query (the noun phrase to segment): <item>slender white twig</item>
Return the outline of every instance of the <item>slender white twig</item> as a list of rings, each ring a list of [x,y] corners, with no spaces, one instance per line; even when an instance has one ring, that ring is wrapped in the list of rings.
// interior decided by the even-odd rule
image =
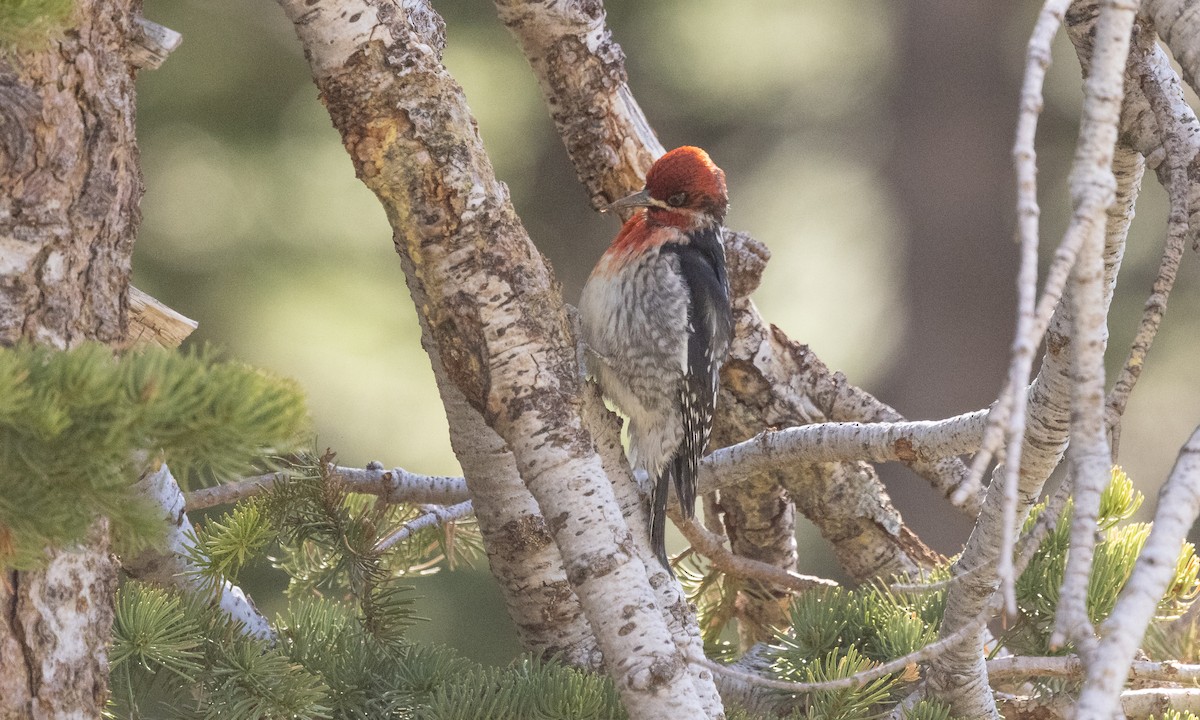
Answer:
[[[366,468],[353,468],[338,466],[329,466],[329,477],[344,483],[350,491],[377,495],[390,502],[446,504],[460,503],[469,497],[465,481],[461,477],[421,475],[399,468],[383,469],[382,465],[374,463]],[[275,483],[288,478],[288,472],[278,472],[251,477],[235,482],[194,491],[187,494],[187,506],[191,511],[235,502],[254,496],[272,487]]]
[[[1175,573],[1182,542],[1200,512],[1200,428],[1197,428],[1182,448],[1170,475],[1160,492],[1152,528],[1128,581],[1122,590],[1112,612],[1102,625],[1103,637],[1088,667],[1087,677],[1079,699],[1079,717],[1099,717],[1105,708],[1110,708],[1123,687],[1132,660],[1147,626]]]
[[[1035,677],[1053,677],[1078,678],[1084,674],[1085,665],[1077,655],[1047,657],[1041,656],[1011,656],[987,661],[989,678],[993,681],[1003,681],[1007,682]],[[1200,681],[1200,665],[1173,662],[1133,661],[1129,667],[1129,680],[1181,683],[1192,683]]]
[[[1086,79],[1083,113],[1070,180],[1074,209],[1071,225],[1079,227],[1084,240],[1071,279],[1072,338],[1071,347],[1072,387],[1071,442],[1067,452],[1074,478],[1074,512],[1071,529],[1071,541],[1051,643],[1055,646],[1072,639],[1082,653],[1093,643],[1093,631],[1085,603],[1091,568],[1100,495],[1110,476],[1111,457],[1104,419],[1104,375],[1103,358],[1107,337],[1103,254],[1107,208],[1115,199],[1116,183],[1112,168],[1123,94],[1125,73],[1137,4],[1119,0],[1102,1],[1095,31],[1090,73]]]
[[[1018,231],[1021,247],[1021,261],[1017,279],[1018,301],[1017,325],[1012,347],[1007,386],[1010,407],[1004,428],[1005,440],[1004,500],[1000,554],[996,571],[1006,609],[1011,616],[1016,614],[1013,550],[1017,528],[1018,478],[1025,431],[1027,396],[1024,390],[1029,381],[1034,354],[1041,339],[1033,339],[1039,240],[1039,208],[1037,200],[1037,173],[1035,140],[1038,117],[1042,109],[1044,78],[1051,61],[1051,43],[1061,24],[1070,0],[1049,0],[1043,7],[1029,41],[1016,138],[1013,151],[1017,188]]]
[[[400,542],[410,537],[415,533],[423,529],[447,524],[471,515],[474,511],[471,500],[467,500],[451,506],[432,505],[424,506],[425,512],[421,515],[407,522],[377,542],[373,549],[377,552],[383,552]]]

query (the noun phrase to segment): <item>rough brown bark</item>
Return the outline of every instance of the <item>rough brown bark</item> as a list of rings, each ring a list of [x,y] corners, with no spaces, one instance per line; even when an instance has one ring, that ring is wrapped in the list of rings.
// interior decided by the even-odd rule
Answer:
[[[139,220],[138,204],[142,191],[134,132],[134,83],[124,50],[139,3],[135,0],[78,0],[69,30],[38,48],[0,52],[0,346],[28,341],[65,349],[91,339],[117,345],[125,335],[130,257]],[[45,570],[5,573],[0,579],[0,719],[98,717],[107,699],[107,644],[110,636],[116,568],[108,553],[107,524],[98,519],[88,542],[73,550],[51,550]]]

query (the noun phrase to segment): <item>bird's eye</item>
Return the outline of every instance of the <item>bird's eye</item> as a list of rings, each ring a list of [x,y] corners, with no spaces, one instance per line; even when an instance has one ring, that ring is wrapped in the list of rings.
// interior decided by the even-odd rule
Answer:
[[[670,196],[667,200],[668,204],[673,207],[681,207],[687,202],[688,196],[686,192],[679,192]]]

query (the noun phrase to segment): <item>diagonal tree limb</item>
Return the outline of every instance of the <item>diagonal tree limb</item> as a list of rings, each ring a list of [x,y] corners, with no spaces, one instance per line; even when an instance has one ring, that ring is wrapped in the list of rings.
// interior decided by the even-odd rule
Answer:
[[[524,2],[497,0],[498,14],[516,38],[536,74],[548,107],[578,174],[598,208],[640,186],[646,168],[663,150],[628,88],[623,54],[607,27],[601,2]],[[744,440],[772,425],[795,425],[822,419],[805,387],[823,385],[822,400],[839,403],[838,410],[859,415],[825,415],[842,420],[899,420],[894,411],[860,391],[849,393],[843,377],[832,374],[805,347],[794,344],[762,319],[746,297],[755,288],[768,251],[747,235],[726,231],[725,243],[735,301],[735,346],[722,374],[722,389],[712,440],[714,447]],[[777,478],[759,477],[750,485],[723,492],[720,504],[735,552],[791,570],[796,560],[793,511]],[[966,474],[961,462],[956,459],[912,464],[948,494]],[[903,525],[884,494],[865,501],[895,520],[880,526],[867,519],[873,530]],[[772,619],[778,591],[761,586],[754,596],[766,599],[759,616]],[[897,534],[877,533],[877,541],[908,555]],[[736,406],[764,406],[776,412],[754,415]],[[739,413],[750,422],[738,426],[729,421],[730,414]],[[833,466],[820,466],[815,472],[830,481]],[[841,530],[826,533],[827,537],[843,537]],[[882,492],[883,485],[876,483],[868,487]],[[921,560],[910,560],[908,567],[918,567]],[[824,517],[811,517],[820,525]]]
[[[459,86],[447,74],[440,59],[441,21],[427,3],[410,0],[401,5],[381,0],[280,0],[303,44],[324,101],[362,180],[377,194],[395,231],[395,241],[420,316],[427,325],[427,347],[435,347],[449,381],[505,443],[563,558],[564,567],[630,717],[720,717],[721,707],[706,707],[701,699],[716,695],[696,686],[699,676],[690,672],[657,606],[647,573],[581,414],[582,391],[570,321],[552,275],[516,217],[504,186],[496,180]]]

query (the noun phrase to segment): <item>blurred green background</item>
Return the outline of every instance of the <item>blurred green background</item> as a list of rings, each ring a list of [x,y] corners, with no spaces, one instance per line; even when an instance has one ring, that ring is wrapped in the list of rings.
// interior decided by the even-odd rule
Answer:
[[[732,203],[728,223],[768,243],[774,256],[756,300],[765,317],[813,348],[827,363],[915,420],[942,417],[987,405],[1001,385],[1014,319],[1013,181],[1009,158],[1025,44],[1040,3],[973,0],[745,0],[609,0],[609,23],[627,55],[631,87],[666,147],[701,144],[728,173]],[[212,342],[236,357],[295,378],[307,389],[321,445],[334,448],[345,465],[377,460],[419,472],[457,474],[440,405],[383,212],[359,182],[318,97],[292,28],[274,2],[235,0],[145,0],[145,16],[184,34],[184,43],[161,69],[140,76],[139,133],[146,184],[143,228],[134,260],[134,284],[201,323],[192,343]],[[448,21],[446,65],[464,87],[495,165],[534,241],[552,261],[571,303],[618,225],[592,212],[555,133],[526,62],[486,1],[444,0],[434,4]],[[1193,366],[1197,264],[1188,256],[1164,327],[1128,412],[1120,460],[1145,491],[1154,492],[1200,415],[1200,384]],[[414,629],[413,637],[451,644],[483,662],[504,662],[519,650],[483,562],[479,568],[417,579],[421,613],[433,620]],[[1067,222],[1065,175],[1073,148],[1081,82],[1073,50],[1060,36],[1039,137],[1044,243],[1053,248]],[[1111,370],[1122,362],[1157,265],[1166,214],[1164,193],[1148,175],[1113,314]],[[905,470],[881,470],[906,518],[934,547],[951,554],[963,541],[969,525]],[[838,576],[823,542],[807,526],[800,529],[802,571]]]

